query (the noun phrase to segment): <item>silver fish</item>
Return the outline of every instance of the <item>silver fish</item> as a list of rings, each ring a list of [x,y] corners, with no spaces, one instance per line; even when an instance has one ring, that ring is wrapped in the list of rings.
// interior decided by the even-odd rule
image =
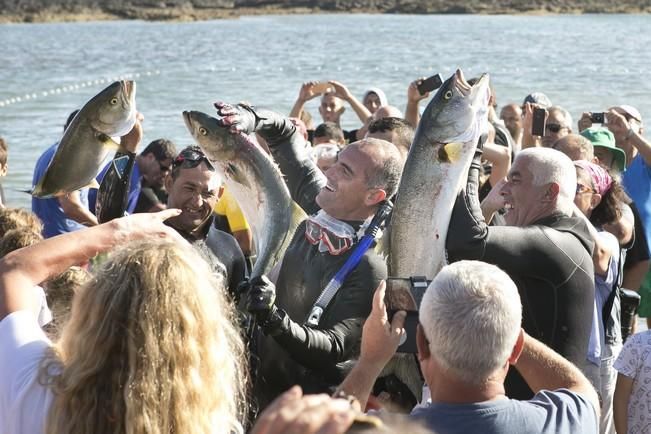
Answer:
[[[306,218],[305,213],[292,199],[280,171],[269,155],[246,135],[242,133],[233,134],[216,119],[204,113],[195,111],[184,111],[183,115],[187,128],[224,179],[227,189],[233,194],[241,208],[244,215],[252,230],[257,254],[257,258],[251,273],[251,277],[269,274],[273,268],[281,259],[299,223]]]
[[[400,278],[423,276],[429,280],[433,279],[443,266],[447,263],[445,249],[448,228],[454,204],[459,191],[464,188],[468,172],[480,136],[487,131],[487,119],[489,92],[488,88],[489,76],[484,74],[473,87],[467,83],[461,71],[457,70],[440,88],[425,110],[420,122],[404,168],[391,221],[390,248],[388,262],[389,276]],[[407,281],[389,279],[387,283],[387,305],[393,309],[418,310],[421,294],[412,294]],[[413,357],[399,354],[385,368],[384,375],[394,373],[419,397],[422,384]]]
[[[135,99],[136,87],[135,82],[123,80],[113,83],[89,100],[76,115],[64,133],[56,152],[45,173],[31,191],[33,196],[43,198],[62,195],[93,184],[102,163],[111,149],[117,149],[118,145],[111,137],[123,136],[132,129],[136,121],[136,110]]]

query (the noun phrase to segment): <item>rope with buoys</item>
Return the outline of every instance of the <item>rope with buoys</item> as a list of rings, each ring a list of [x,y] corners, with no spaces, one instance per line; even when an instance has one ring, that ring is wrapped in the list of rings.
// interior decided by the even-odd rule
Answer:
[[[160,70],[154,70],[141,73],[131,73],[118,76],[112,78],[108,77],[91,80],[82,81],[77,83],[49,89],[37,92],[31,92],[23,95],[5,99],[0,101],[0,107],[5,107],[13,104],[30,101],[51,96],[69,92],[84,88],[107,84],[117,81],[127,79],[136,79],[158,75],[160,74]]]

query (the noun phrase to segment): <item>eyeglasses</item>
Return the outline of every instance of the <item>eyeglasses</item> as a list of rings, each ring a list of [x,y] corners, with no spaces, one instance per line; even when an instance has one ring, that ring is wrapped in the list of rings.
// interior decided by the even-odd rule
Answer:
[[[172,168],[175,169],[179,167],[186,168],[194,168],[198,166],[201,162],[205,162],[208,167],[211,171],[216,170],[210,161],[201,150],[199,147],[193,146],[182,150],[180,154],[175,158],[172,164]],[[163,166],[161,164],[161,170],[163,170]]]
[[[306,230],[305,234],[307,241],[314,245],[315,245],[321,241],[325,244],[328,250],[331,255],[339,255],[350,249],[352,247],[354,240],[350,238],[342,238],[337,236],[328,230],[308,219],[306,223]]]
[[[577,182],[576,193],[576,194],[591,193],[595,193],[595,191],[591,188],[582,184],[578,183]]]
[[[565,129],[568,128],[559,124],[553,123],[549,123],[547,124],[546,125],[546,129],[553,133],[558,133],[561,129]]]

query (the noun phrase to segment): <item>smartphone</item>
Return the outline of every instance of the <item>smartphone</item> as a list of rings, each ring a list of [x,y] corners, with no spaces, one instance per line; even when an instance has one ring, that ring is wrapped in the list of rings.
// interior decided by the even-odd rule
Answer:
[[[593,112],[590,117],[591,122],[596,123],[602,124],[606,123],[606,119],[605,114],[604,112]]]
[[[312,86],[312,89],[315,94],[323,94],[334,91],[334,90],[331,84],[327,82],[318,82]]]
[[[430,282],[424,277],[416,276],[411,278],[387,278],[387,286],[385,298],[389,320],[391,320],[394,313],[400,310],[406,311],[407,315],[404,327],[406,331],[406,336],[403,342],[402,341],[397,351],[403,353],[417,353],[416,340],[416,332],[418,321],[418,310],[423,296]]]
[[[544,136],[545,130],[545,121],[546,109],[542,108],[535,107],[533,111],[532,129],[531,131],[531,135],[540,137]]]
[[[437,89],[441,86],[443,82],[441,74],[436,74],[422,81],[417,87],[420,94],[423,95],[428,92],[430,92]]]

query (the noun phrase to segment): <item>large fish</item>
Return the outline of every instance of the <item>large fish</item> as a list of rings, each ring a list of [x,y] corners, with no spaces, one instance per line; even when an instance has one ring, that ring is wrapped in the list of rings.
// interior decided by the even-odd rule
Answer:
[[[489,77],[485,74],[472,86],[467,83],[461,71],[457,70],[440,88],[423,113],[404,168],[391,221],[388,267],[389,277],[406,278],[421,276],[431,281],[447,262],[445,250],[446,240],[452,210],[459,191],[465,187],[467,176],[480,136],[487,131],[487,116],[489,93],[488,87]],[[387,290],[387,305],[394,308],[417,310],[425,286],[416,294],[412,294],[407,281],[389,279]],[[384,374],[393,373],[410,387],[416,397],[420,396],[421,379],[412,357],[397,355],[386,368]]]
[[[117,149],[118,145],[111,137],[123,136],[133,128],[136,118],[135,94],[136,90],[135,81],[115,81],[87,102],[77,114],[65,131],[56,152],[45,173],[33,188],[31,195],[42,198],[56,196],[69,193],[92,184],[110,149]]]
[[[257,258],[251,273],[252,277],[268,274],[281,259],[299,223],[306,217],[303,211],[293,201],[280,171],[269,155],[247,135],[242,133],[231,133],[228,127],[222,126],[217,119],[201,112],[185,111],[183,115],[187,128],[223,178],[227,187],[236,198],[252,230],[257,254]]]

